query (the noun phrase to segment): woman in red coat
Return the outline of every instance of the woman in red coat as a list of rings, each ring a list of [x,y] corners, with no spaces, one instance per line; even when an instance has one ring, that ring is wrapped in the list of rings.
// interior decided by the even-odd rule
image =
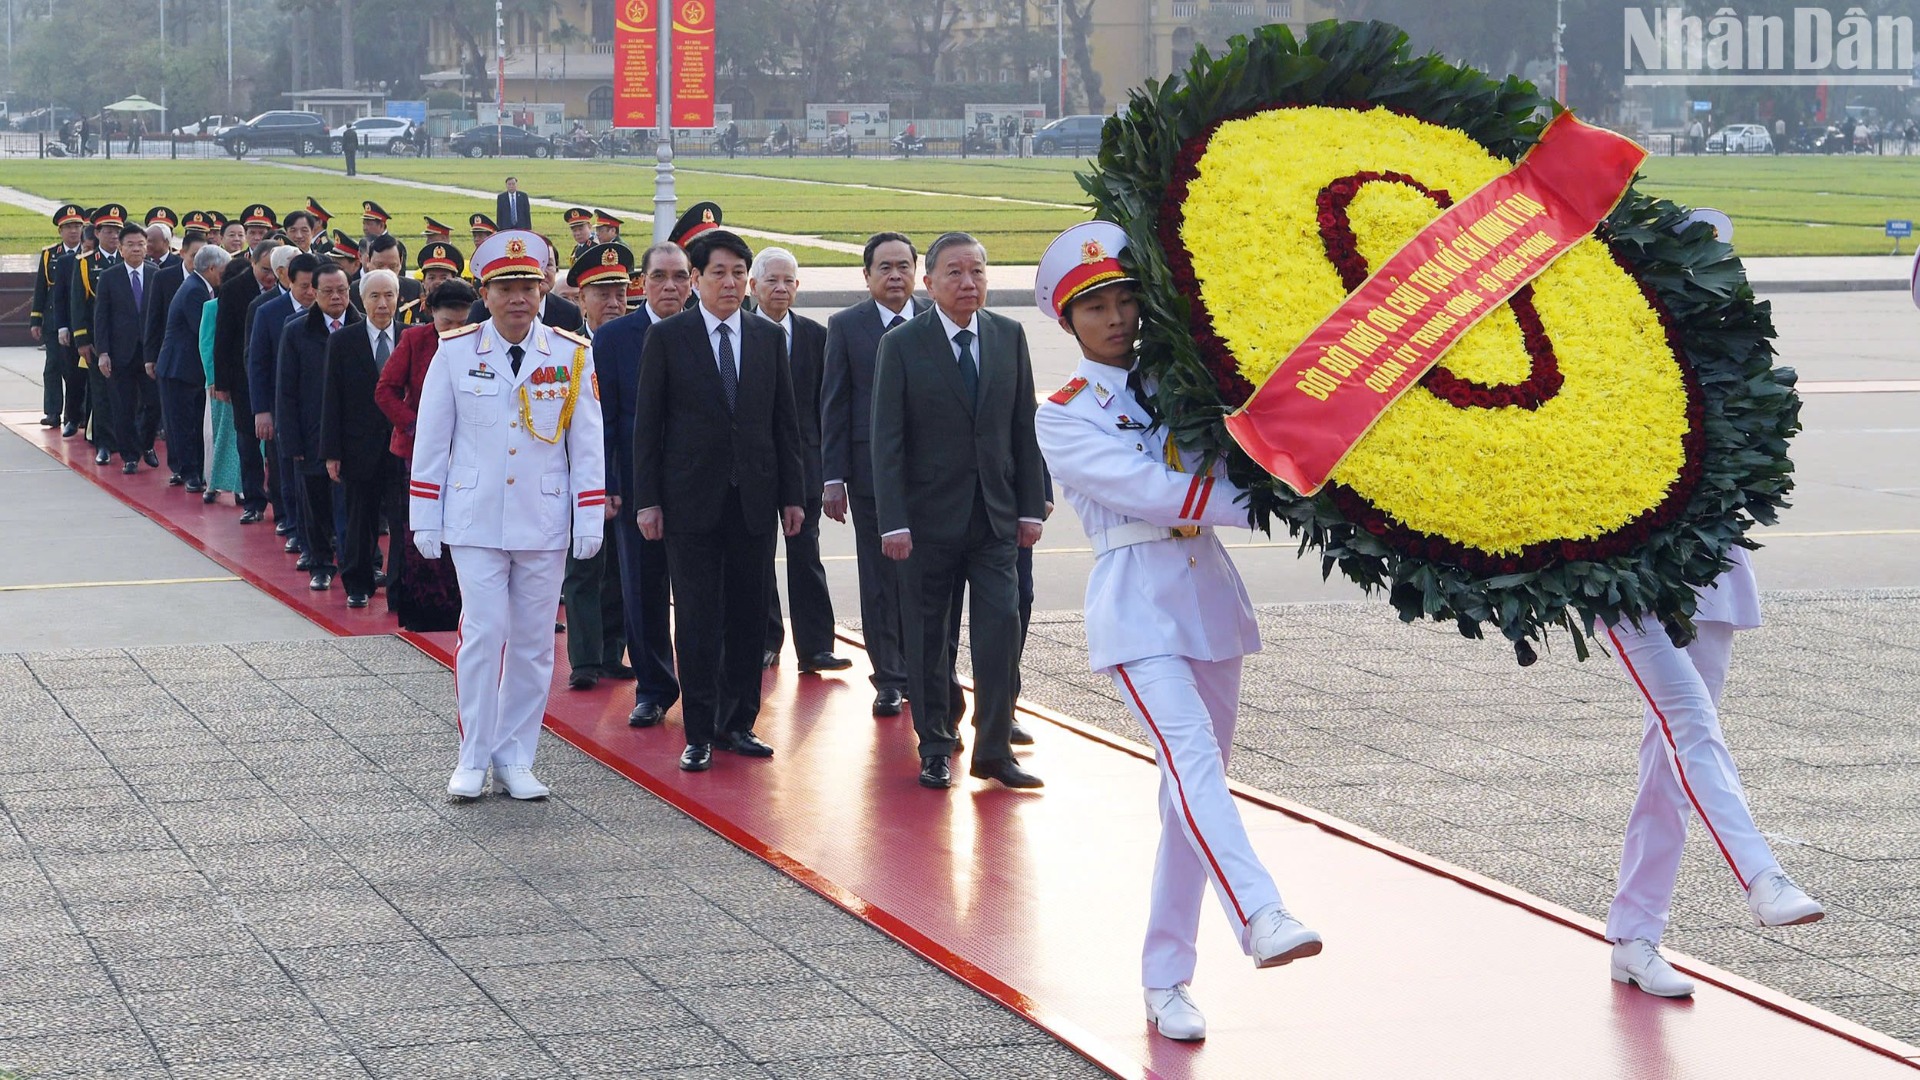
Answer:
[[[386,510],[390,531],[405,533],[417,410],[427,372],[436,353],[441,334],[464,325],[476,294],[464,280],[452,279],[434,288],[424,300],[432,315],[432,323],[410,327],[402,333],[382,372],[375,390],[375,402],[394,427],[389,450],[404,461],[388,491]],[[390,559],[387,590],[389,609],[405,629],[423,632],[455,629],[460,609],[457,581],[449,555],[433,563],[423,560],[404,536],[390,547],[400,555]]]

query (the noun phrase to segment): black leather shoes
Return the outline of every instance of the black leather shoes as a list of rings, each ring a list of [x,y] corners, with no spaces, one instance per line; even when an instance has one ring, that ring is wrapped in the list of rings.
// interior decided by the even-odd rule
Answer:
[[[288,553],[298,552],[300,545],[298,538],[289,534],[283,546],[283,552]]]
[[[210,505],[218,501],[218,492],[210,488],[204,488],[201,493],[203,504]]]
[[[185,487],[188,492],[197,494],[205,492],[207,488],[206,482],[197,477],[193,477],[185,480]]]
[[[149,468],[158,468],[160,465],[160,461],[156,452],[152,450],[148,450],[142,454],[141,459]]]
[[[330,589],[333,578],[332,574],[323,571],[314,573],[310,577],[309,589],[313,591],[325,591]]]
[[[78,426],[75,422],[69,421],[61,427],[61,433],[63,437],[71,438],[77,434]]]
[[[568,684],[571,689],[578,690],[587,690],[592,689],[597,685],[598,677],[591,669],[576,669],[570,673]]]
[[[312,570],[314,564],[309,556],[302,554],[296,562],[295,567],[296,571],[304,572]]]
[[[106,449],[100,449],[96,451],[94,459],[95,464],[99,466],[103,466],[109,463],[111,455]]]
[[[642,728],[657,726],[663,722],[666,710],[660,705],[649,702],[636,703],[628,718],[629,727]]]
[[[39,425],[43,427],[50,428],[56,427],[60,425],[60,421],[56,417],[50,416],[43,416],[39,421]]]
[[[258,523],[264,520],[264,514],[261,510],[244,510],[240,516],[239,523],[243,525],[248,525]]]
[[[347,600],[347,607],[351,609],[363,609],[369,606],[370,598],[364,594],[355,594],[349,593]]]
[[[969,773],[975,777],[994,780],[1009,788],[1022,789],[1036,789],[1044,786],[1043,780],[1023,770],[1014,759],[1007,758],[990,761],[977,761],[970,766]]]
[[[1010,743],[1016,745],[1032,745],[1035,741],[1031,733],[1016,723],[1011,726],[1009,739]]]
[[[374,572],[373,583],[375,588],[387,588],[389,580],[387,573],[383,570]]]
[[[172,473],[169,477],[167,482],[168,486],[182,486],[187,482],[185,477],[177,473]]]
[[[696,772],[710,769],[712,762],[712,744],[698,743],[688,745],[680,757],[679,768],[683,771]]]
[[[275,527],[275,534],[283,537],[291,535],[294,531],[293,526],[289,521],[283,520],[277,520]]]
[[[822,652],[801,658],[799,668],[802,673],[843,670],[852,667],[852,660],[834,655],[830,652]]]
[[[872,707],[872,715],[879,717],[890,717],[900,715],[905,700],[904,693],[896,688],[883,688],[877,694]]]
[[[779,650],[763,650],[762,663],[763,669],[770,669],[777,666],[779,657]]]
[[[952,781],[950,765],[945,757],[937,756],[922,757],[922,768],[919,774],[918,781],[921,786],[933,789],[946,789],[951,787]]]
[[[723,734],[717,739],[717,746],[721,749],[727,750],[743,756],[761,758],[771,758],[774,754],[774,748],[762,741],[750,731]]]
[[[633,680],[636,676],[634,669],[623,663],[617,663],[610,666],[603,666],[602,677],[618,680]]]

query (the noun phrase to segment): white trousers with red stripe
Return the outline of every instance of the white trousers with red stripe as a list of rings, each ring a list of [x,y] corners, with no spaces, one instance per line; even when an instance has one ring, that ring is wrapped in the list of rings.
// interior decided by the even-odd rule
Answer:
[[[1628,821],[1616,894],[1609,911],[1606,936],[1614,942],[1642,938],[1658,943],[1669,918],[1671,901],[1691,816],[1697,813],[1744,891],[1758,874],[1779,864],[1754,821],[1718,721],[1717,708],[1731,660],[1734,629],[1726,623],[1699,622],[1697,639],[1684,650],[1674,647],[1663,628],[1650,620],[1641,631],[1624,622],[1607,629],[1616,657],[1645,704],[1645,732],[1639,752],[1639,791]]]
[[[1275,883],[1253,850],[1227,782],[1227,767],[1236,722],[1242,659],[1208,662],[1173,656],[1159,656],[1120,664],[1111,674],[1117,688],[1142,725],[1156,753],[1160,773],[1159,800],[1161,828],[1142,963],[1143,986],[1166,989],[1192,980],[1197,957],[1196,941],[1206,885],[1210,881],[1243,951],[1248,949],[1246,930],[1249,919],[1263,908],[1281,902]]]
[[[460,585],[462,612],[455,668],[461,736],[459,768],[484,770],[490,765],[533,765],[555,662],[554,625],[565,567],[566,550],[516,551],[456,545],[450,548]]]

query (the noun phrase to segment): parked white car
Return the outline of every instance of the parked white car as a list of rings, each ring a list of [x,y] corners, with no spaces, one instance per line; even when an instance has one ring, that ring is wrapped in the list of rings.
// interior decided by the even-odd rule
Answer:
[[[362,152],[376,152],[385,150],[394,139],[408,135],[412,129],[412,122],[404,117],[363,117],[352,122],[351,126],[359,135]],[[330,130],[330,151],[335,154],[341,153],[347,126],[340,126]]]
[[[240,123],[241,117],[216,114],[204,117],[195,122],[175,128],[174,133],[183,136],[198,137],[202,136],[211,137],[216,136],[225,130]]]
[[[1723,128],[1710,136],[1706,143],[1706,151],[1720,153],[1771,153],[1774,149],[1772,137],[1764,126],[1759,124],[1734,124]]]

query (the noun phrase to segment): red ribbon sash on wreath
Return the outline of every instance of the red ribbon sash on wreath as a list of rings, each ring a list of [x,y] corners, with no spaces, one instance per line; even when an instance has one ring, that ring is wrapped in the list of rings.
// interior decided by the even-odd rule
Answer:
[[[1441,214],[1379,268],[1291,352],[1225,425],[1238,444],[1264,469],[1304,496],[1318,492],[1334,469],[1398,397],[1416,384],[1463,334],[1595,228],[1623,196],[1646,152],[1629,139],[1585,124],[1564,112],[1545,128],[1537,145],[1513,168]]]

